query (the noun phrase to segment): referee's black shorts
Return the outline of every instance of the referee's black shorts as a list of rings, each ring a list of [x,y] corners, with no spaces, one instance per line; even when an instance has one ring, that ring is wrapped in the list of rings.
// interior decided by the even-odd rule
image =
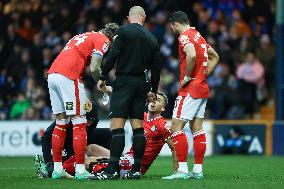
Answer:
[[[118,74],[113,85],[113,91],[111,96],[110,105],[110,118],[123,118],[138,119],[143,120],[144,116],[144,109],[145,107],[147,94],[149,90],[149,86],[145,79],[145,75],[139,76],[133,76]]]

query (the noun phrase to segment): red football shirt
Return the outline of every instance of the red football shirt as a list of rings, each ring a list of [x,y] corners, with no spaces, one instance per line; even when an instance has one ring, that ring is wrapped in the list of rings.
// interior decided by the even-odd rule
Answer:
[[[188,85],[184,88],[183,89],[179,88],[179,95],[181,96],[185,96],[189,93],[192,98],[208,98],[209,96],[209,88],[207,83],[206,78],[208,59],[208,48],[211,48],[210,47],[205,40],[200,34],[194,27],[190,27],[190,28],[180,35],[178,39],[179,45],[180,72],[180,83],[181,83],[185,75],[186,63],[186,55],[184,51],[185,46],[189,45],[193,45],[196,51],[196,59],[194,67],[190,75],[191,78],[195,78],[196,79],[191,80]]]
[[[81,78],[86,67],[86,66],[90,64],[90,60],[93,53],[101,54],[102,57],[107,50],[108,50],[110,42],[108,38],[104,35],[98,32],[85,32],[87,33],[80,34],[75,36],[68,42],[64,48],[57,57],[53,63],[48,71],[48,74],[54,73],[58,73],[63,75],[72,80],[76,80]]]
[[[148,118],[148,114],[144,112],[144,129],[146,140],[146,145],[144,154],[143,159],[141,165],[141,170],[142,174],[146,174],[145,173],[159,154],[163,146],[166,142],[166,140],[170,138],[171,134],[170,130],[170,126],[168,125],[167,124],[166,120],[161,116],[159,116],[153,119],[149,120]],[[131,147],[129,154],[133,156],[133,150]]]

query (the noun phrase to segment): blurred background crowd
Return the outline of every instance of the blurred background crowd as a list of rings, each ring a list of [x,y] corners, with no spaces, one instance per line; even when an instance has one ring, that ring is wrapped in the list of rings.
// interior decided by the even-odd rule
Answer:
[[[72,36],[88,31],[96,31],[109,22],[115,22],[121,25],[127,24],[126,16],[130,7],[134,5],[140,5],[146,10],[147,18],[146,27],[155,35],[159,42],[164,65],[161,74],[160,90],[168,94],[169,104],[163,116],[171,117],[172,111],[177,94],[179,75],[179,68],[177,36],[173,33],[167,23],[168,17],[173,11],[182,10],[188,14],[192,25],[205,37],[210,45],[219,53],[220,63],[212,75],[207,79],[211,90],[211,95],[207,107],[207,118],[216,119],[235,119],[258,118],[261,107],[273,102],[274,80],[274,61],[275,55],[274,38],[275,0],[165,0],[147,0],[141,1],[127,0],[2,0],[0,3],[0,120],[7,120],[22,119],[26,120],[51,119],[52,115],[46,79],[46,72],[57,55]],[[87,70],[84,78],[86,90],[90,99],[94,99],[100,108],[99,114],[101,118],[108,118],[108,106],[102,105],[102,94],[96,91],[95,83]],[[111,71],[110,80],[114,79],[115,75]]]

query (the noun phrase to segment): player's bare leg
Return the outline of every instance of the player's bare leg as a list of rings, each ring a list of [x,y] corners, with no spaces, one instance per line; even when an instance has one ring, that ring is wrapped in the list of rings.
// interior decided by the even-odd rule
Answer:
[[[54,166],[54,170],[52,174],[52,178],[54,179],[65,178],[73,178],[73,177],[64,171],[62,164],[62,151],[63,149],[66,136],[66,130],[70,121],[70,120],[66,115],[65,113],[60,113],[56,115],[56,126],[54,129],[52,136],[52,146],[53,156]]]
[[[187,138],[183,130],[184,126],[185,126],[186,122],[185,120],[177,119],[173,118],[172,121],[172,130],[173,132],[172,137],[174,144],[174,146],[179,163],[177,164],[179,165],[178,170],[175,174],[165,177],[162,178],[164,179],[186,179],[188,176],[188,167],[187,163],[188,153],[188,145]]]
[[[205,132],[202,125],[203,121],[203,118],[199,118],[195,117],[192,121],[190,125],[194,140],[193,142],[194,154],[194,165],[192,171],[189,175],[189,178],[199,179],[203,178],[203,174],[202,167],[204,156],[206,149],[206,139]]]
[[[96,144],[91,144],[87,146],[87,156],[91,157],[89,156],[105,157],[109,158],[110,156],[110,151],[107,149],[103,147]]]

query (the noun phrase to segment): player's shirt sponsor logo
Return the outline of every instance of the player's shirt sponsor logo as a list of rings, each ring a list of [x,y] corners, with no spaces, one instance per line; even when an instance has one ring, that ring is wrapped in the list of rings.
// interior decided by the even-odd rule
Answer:
[[[73,102],[66,102],[66,110],[73,110]]]
[[[153,132],[157,130],[157,126],[155,125],[154,124],[151,128],[152,133]]]

